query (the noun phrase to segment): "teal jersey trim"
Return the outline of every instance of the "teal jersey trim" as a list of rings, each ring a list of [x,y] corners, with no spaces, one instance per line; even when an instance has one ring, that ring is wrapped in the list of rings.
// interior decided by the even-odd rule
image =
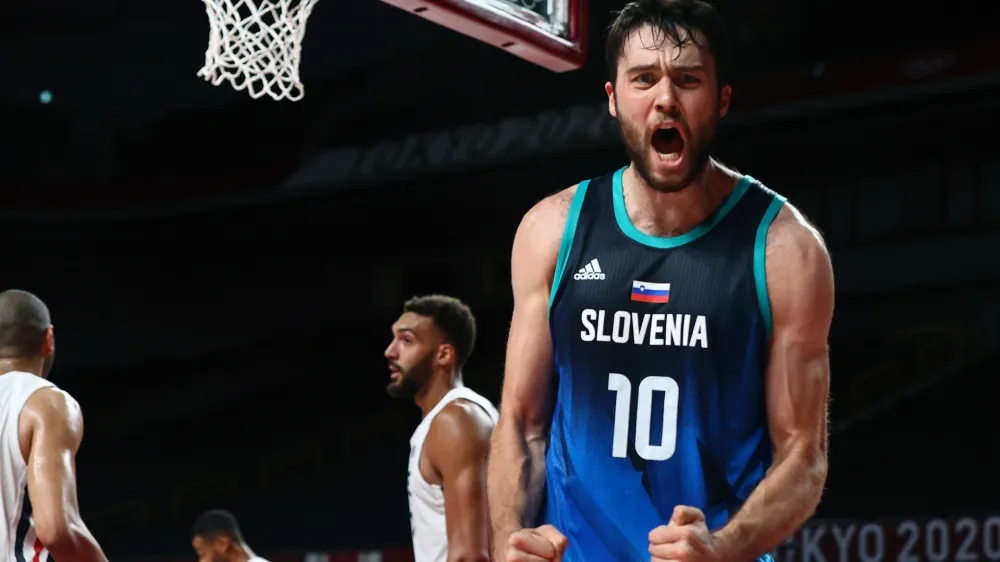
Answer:
[[[753,271],[758,303],[766,331],[766,341],[770,341],[773,326],[773,322],[766,276],[766,248],[767,236],[770,226],[786,201],[781,195],[774,194],[772,200],[760,222],[757,229],[754,242]]]
[[[549,310],[551,308],[558,290],[561,284],[570,255],[580,213],[590,180],[585,180],[579,183],[569,208],[558,255],[555,273],[552,281],[549,302]]]
[[[692,242],[705,235],[723,219],[732,210],[755,180],[749,176],[744,176],[736,185],[719,209],[692,230],[680,236],[670,237],[658,237],[643,233],[634,226],[628,216],[625,206],[622,182],[622,177],[627,166],[615,172],[613,179],[613,201],[615,218],[620,229],[626,236],[641,244],[655,248],[664,249],[675,248]]]

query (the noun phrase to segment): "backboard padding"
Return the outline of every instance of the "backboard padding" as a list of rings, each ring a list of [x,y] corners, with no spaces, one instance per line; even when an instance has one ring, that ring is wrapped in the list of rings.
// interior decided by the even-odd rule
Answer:
[[[585,62],[587,54],[587,0],[570,0],[569,11],[569,32],[566,38],[549,33],[506,12],[471,0],[380,0],[386,3],[407,11],[448,28],[497,47],[555,72],[564,72],[580,68]]]

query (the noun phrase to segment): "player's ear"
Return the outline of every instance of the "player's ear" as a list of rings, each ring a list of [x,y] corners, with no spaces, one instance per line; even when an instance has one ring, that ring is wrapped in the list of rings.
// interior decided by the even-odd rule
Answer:
[[[48,356],[54,354],[55,349],[54,336],[54,327],[50,325],[46,330],[46,333],[43,341],[42,348],[42,356]]]
[[[731,85],[726,84],[721,88],[720,93],[720,101],[719,105],[720,109],[720,118],[725,117],[728,112],[729,106],[730,106],[732,90]]]
[[[610,81],[605,84],[605,89],[608,96],[609,108],[609,112],[612,117],[617,119],[617,110],[615,100],[615,96],[614,85]]]
[[[212,542],[217,552],[226,552],[230,548],[231,544],[231,538],[227,536],[223,535],[217,535]]]
[[[438,351],[437,359],[440,364],[444,365],[454,361],[456,357],[454,348],[450,343],[446,343],[439,346]]]

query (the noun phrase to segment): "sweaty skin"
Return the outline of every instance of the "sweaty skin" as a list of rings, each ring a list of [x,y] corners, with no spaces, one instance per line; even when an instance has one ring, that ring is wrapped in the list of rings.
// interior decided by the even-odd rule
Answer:
[[[487,479],[494,536],[495,561],[506,560],[508,542],[515,533],[530,526],[537,516],[545,482],[545,453],[554,398],[553,353],[548,320],[548,302],[561,240],[571,200],[577,189],[573,186],[538,203],[526,213],[516,233],[512,253],[512,284],[514,296],[514,308],[506,355],[506,369],[499,420],[493,433]],[[538,556],[556,552],[554,545],[544,537],[530,535],[523,538],[540,542]]]
[[[490,561],[489,513],[485,488],[486,462],[493,422],[479,406],[464,400],[456,400],[442,409],[431,423],[421,454],[420,473],[428,483],[441,485],[444,493],[449,562]]]
[[[705,530],[713,555],[709,557],[652,558],[679,560],[748,560],[777,546],[816,511],[825,481],[829,363],[827,341],[833,308],[833,275],[829,256],[818,233],[795,208],[786,203],[769,229],[766,250],[766,271],[774,324],[766,381],[766,403],[775,458],[770,471],[732,520],[713,535]],[[532,551],[517,550],[519,554],[533,554],[547,560],[564,538],[550,528],[522,532],[536,519],[544,487],[544,458],[553,403],[552,347],[548,321],[548,303],[562,232],[575,186],[539,202],[525,216],[517,232],[512,253],[512,280],[515,302],[507,354],[507,366],[500,417],[492,440],[488,481],[496,560],[508,560],[508,546],[515,543]],[[659,553],[689,552],[698,523],[679,518],[684,524],[661,527],[651,533],[651,546],[676,543],[676,549],[655,549]],[[697,509],[691,520],[705,519]]]
[[[27,464],[28,493],[33,509],[32,514],[38,539],[58,562],[106,562],[106,557],[82,520],[79,509],[76,489],[75,456],[83,438],[83,416],[78,403],[66,392],[51,388],[46,388],[37,391],[28,399],[19,417],[19,439],[21,450]]]

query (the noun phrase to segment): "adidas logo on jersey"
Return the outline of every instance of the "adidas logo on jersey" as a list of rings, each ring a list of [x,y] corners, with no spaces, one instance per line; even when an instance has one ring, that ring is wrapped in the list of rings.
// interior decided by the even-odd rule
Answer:
[[[573,278],[576,280],[604,280],[606,276],[601,269],[597,259],[595,258],[583,268],[576,273]]]

